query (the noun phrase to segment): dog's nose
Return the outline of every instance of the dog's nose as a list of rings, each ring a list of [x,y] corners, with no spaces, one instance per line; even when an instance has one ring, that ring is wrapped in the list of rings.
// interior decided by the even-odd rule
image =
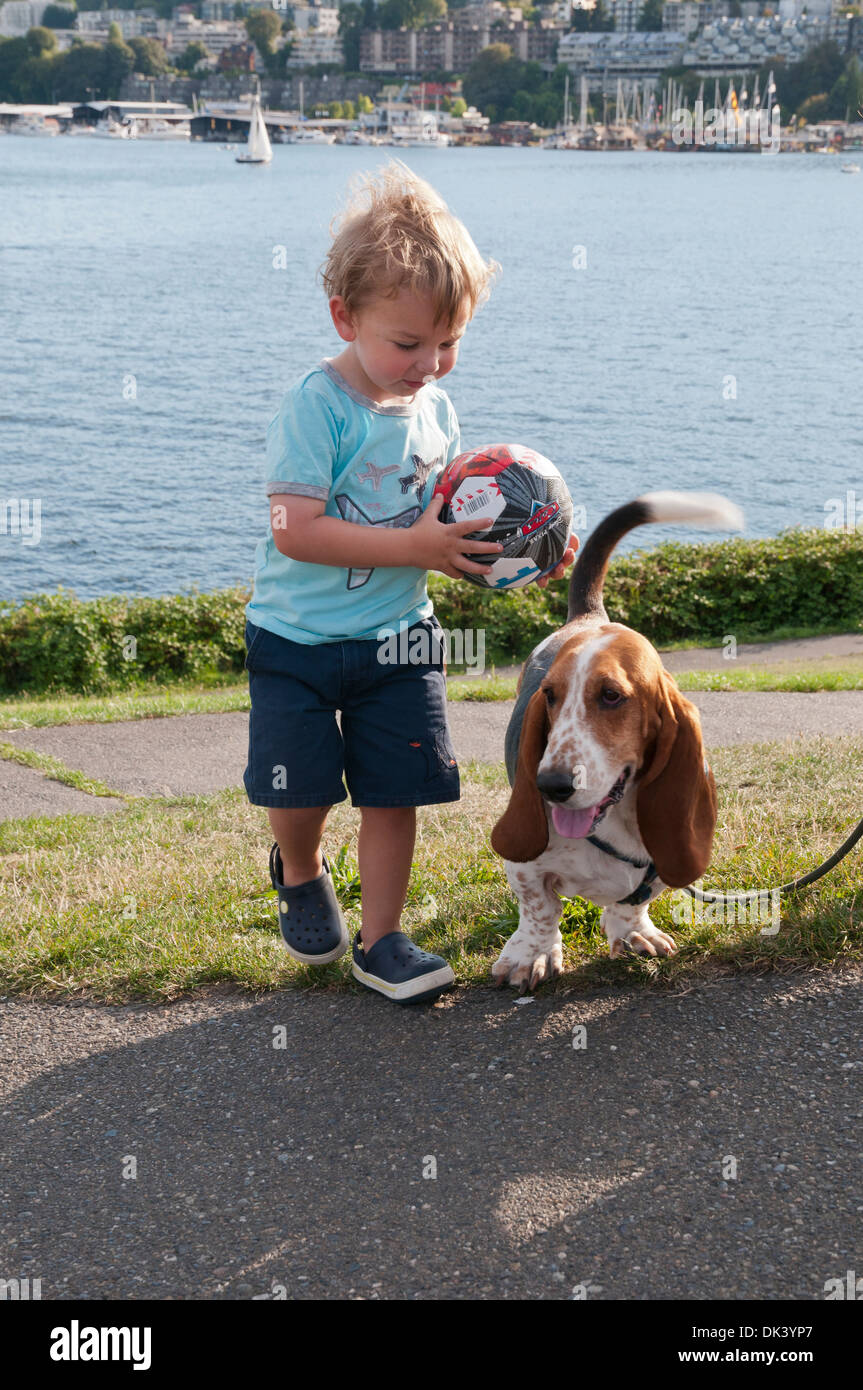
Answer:
[[[554,801],[563,801],[569,798],[573,791],[572,775],[565,772],[551,770],[537,775],[536,784],[541,793]]]

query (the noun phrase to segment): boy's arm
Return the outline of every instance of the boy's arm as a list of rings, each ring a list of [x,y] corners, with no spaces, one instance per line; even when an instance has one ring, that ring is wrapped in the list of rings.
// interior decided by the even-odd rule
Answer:
[[[500,552],[502,545],[465,538],[483,527],[476,522],[442,523],[437,520],[444,498],[438,493],[412,527],[391,528],[358,524],[325,515],[325,502],[319,499],[289,494],[272,494],[271,499],[271,525],[276,548],[283,554],[295,560],[341,567],[370,568],[385,566],[411,567],[442,572],[454,578],[462,577],[464,573],[485,573],[485,567],[468,559],[467,554]]]

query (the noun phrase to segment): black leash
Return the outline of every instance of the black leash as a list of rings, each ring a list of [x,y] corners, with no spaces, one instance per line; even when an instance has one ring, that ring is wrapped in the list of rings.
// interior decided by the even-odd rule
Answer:
[[[837,865],[851,850],[863,836],[863,818],[835,853],[809,873],[798,878],[775,889],[754,889],[739,893],[703,892],[689,886],[682,890],[695,899],[705,902],[726,901],[738,901],[753,897],[760,897],[769,893],[788,894],[817,881]]]

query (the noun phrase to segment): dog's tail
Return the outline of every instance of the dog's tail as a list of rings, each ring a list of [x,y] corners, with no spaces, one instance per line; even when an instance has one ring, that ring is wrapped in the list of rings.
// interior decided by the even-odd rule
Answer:
[[[603,600],[603,587],[609,561],[614,550],[622,538],[635,527],[651,523],[657,524],[682,523],[713,529],[740,530],[744,524],[743,513],[738,506],[719,494],[695,492],[664,491],[646,494],[621,506],[607,516],[593,531],[580,551],[570,579],[567,621],[584,616],[594,616],[607,621]]]

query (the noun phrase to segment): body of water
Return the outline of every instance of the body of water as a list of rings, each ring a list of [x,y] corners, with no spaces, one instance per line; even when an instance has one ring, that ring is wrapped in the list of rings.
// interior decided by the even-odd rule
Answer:
[[[861,380],[863,344],[862,178],[842,176],[838,159],[810,156],[602,154],[493,148],[406,151],[405,162],[432,181],[503,273],[466,333],[457,367],[443,382],[460,417],[464,448],[507,440],[534,446],[557,463],[592,527],[609,509],[642,492],[670,487],[721,490],[744,507],[748,536],[774,535],[788,525],[822,526],[828,501],[854,490],[863,503]],[[243,167],[218,146],[3,137],[0,141],[0,498],[41,498],[41,542],[0,534],[0,599],[66,586],[84,597],[114,592],[158,594],[248,582],[269,515],[263,488],[265,431],[286,386],[323,356],[341,351],[317,272],[329,245],[329,225],[353,172],[383,165],[388,149],[281,147],[267,168]],[[707,537],[677,528],[637,533],[632,543]],[[274,269],[274,248],[286,247],[286,268]]]

